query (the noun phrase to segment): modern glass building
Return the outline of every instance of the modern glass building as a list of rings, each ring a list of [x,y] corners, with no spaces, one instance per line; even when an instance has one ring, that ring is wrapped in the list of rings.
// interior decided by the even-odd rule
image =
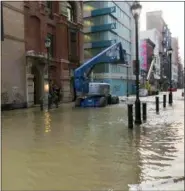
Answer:
[[[129,69],[124,65],[102,64],[95,67],[93,75],[96,80],[111,83],[111,88],[112,94],[120,96],[126,95],[127,89],[127,79],[129,84],[129,93],[132,94],[134,93],[135,76],[133,76],[133,70],[132,63],[135,58],[135,40],[134,20],[130,8],[132,2],[122,1],[123,2],[105,1],[84,1],[83,10],[84,8],[84,42],[85,40],[84,49],[84,57],[85,61],[93,57],[106,48],[117,42],[121,42],[124,50],[126,50]]]

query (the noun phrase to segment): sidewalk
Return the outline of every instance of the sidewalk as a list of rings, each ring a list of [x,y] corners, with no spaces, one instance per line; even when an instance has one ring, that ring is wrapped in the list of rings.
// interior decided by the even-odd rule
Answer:
[[[162,103],[163,101],[163,95],[167,94],[166,95],[168,96],[168,92],[160,92],[159,95],[148,96],[144,97],[140,97],[140,101],[143,102],[150,102],[155,103],[155,97],[158,96],[159,96],[159,102]],[[132,95],[127,98],[126,96],[120,96],[119,98],[121,102],[130,103],[134,103],[136,98],[136,95]],[[168,99],[168,97],[166,98]]]

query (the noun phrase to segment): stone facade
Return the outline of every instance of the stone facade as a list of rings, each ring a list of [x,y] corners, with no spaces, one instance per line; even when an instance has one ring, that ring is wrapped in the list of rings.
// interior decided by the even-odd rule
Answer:
[[[1,101],[2,109],[8,108],[21,107],[26,107],[26,90],[25,92],[26,87],[25,80],[25,50],[24,27],[24,9],[23,2],[13,2],[3,1],[2,6],[3,4],[3,11],[4,33],[4,39],[2,42],[2,60],[1,64],[2,76],[1,97]]]
[[[184,79],[184,73],[185,69],[184,71],[185,67],[184,69],[183,66],[180,62],[180,61],[179,59],[178,66],[178,88],[184,88],[184,82],[185,84]]]
[[[174,81],[174,85],[177,86],[178,80],[178,63],[179,59],[178,61],[179,54],[179,50],[178,39],[174,37],[172,37],[171,45],[173,50],[172,55],[172,80]]]
[[[9,2],[3,1],[3,13],[5,37],[2,43],[2,94],[5,95],[2,99],[2,104],[11,103],[15,99],[11,96],[14,89],[20,94],[19,98],[19,102],[26,103],[28,107],[34,104],[35,77],[39,83],[35,86],[40,86],[48,80],[42,81],[39,75],[43,75],[42,73],[46,74],[47,62],[46,56],[47,50],[45,47],[45,40],[48,34],[48,33],[52,34],[54,39],[53,44],[53,54],[50,58],[50,64],[49,73],[50,79],[62,89],[63,101],[72,101],[72,91],[70,87],[71,71],[73,70],[83,62],[83,35],[81,31],[83,27],[82,20],[83,15],[82,8],[82,2],[72,2],[75,15],[74,21],[68,21],[66,14],[66,2],[60,1],[51,1],[52,8],[48,9],[46,1],[31,1]],[[71,45],[70,32],[71,30],[75,31],[76,39],[75,47]],[[71,54],[72,50],[76,50],[75,55]],[[37,89],[40,97],[42,91]],[[34,71],[36,67],[37,72]],[[44,75],[45,79],[46,75]]]

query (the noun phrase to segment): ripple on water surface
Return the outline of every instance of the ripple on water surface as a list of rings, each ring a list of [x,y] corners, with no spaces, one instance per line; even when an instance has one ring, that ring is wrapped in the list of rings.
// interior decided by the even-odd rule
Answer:
[[[125,190],[156,190],[154,189],[168,190],[173,189],[178,190],[183,189],[184,163],[184,129],[183,131],[184,114],[183,101],[177,98],[173,107],[167,107],[165,112],[161,107],[160,115],[155,114],[155,105],[150,103],[147,123],[132,131],[127,128],[127,117],[126,108],[123,103],[118,106],[96,109],[75,109],[68,105],[64,105],[57,110],[51,110],[50,113],[42,113],[36,109],[6,112],[2,116],[2,185],[4,190],[74,190],[100,190],[104,189]]]

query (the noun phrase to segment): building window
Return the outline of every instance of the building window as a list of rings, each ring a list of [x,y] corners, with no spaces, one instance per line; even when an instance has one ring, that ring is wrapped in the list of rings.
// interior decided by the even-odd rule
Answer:
[[[49,50],[49,53],[50,57],[54,57],[54,35],[53,35],[49,33],[48,33],[47,37],[50,39],[51,43]]]
[[[166,34],[167,38],[169,35],[169,31],[167,31]]]
[[[46,1],[46,5],[48,9],[52,9],[52,1]]]
[[[70,51],[69,55],[73,58],[77,56],[77,32],[73,30],[71,30],[69,31],[70,39]]]
[[[91,11],[95,9],[95,7],[92,7],[94,6],[87,4],[89,5],[85,4],[83,6],[83,11]]]
[[[70,31],[71,42],[76,42],[76,35],[77,37],[76,32],[72,31],[71,33]]]
[[[52,20],[52,1],[46,1],[46,7],[48,8],[49,12],[49,16]]]
[[[72,5],[71,2],[67,2],[67,16],[69,21],[74,21],[74,10]]]

